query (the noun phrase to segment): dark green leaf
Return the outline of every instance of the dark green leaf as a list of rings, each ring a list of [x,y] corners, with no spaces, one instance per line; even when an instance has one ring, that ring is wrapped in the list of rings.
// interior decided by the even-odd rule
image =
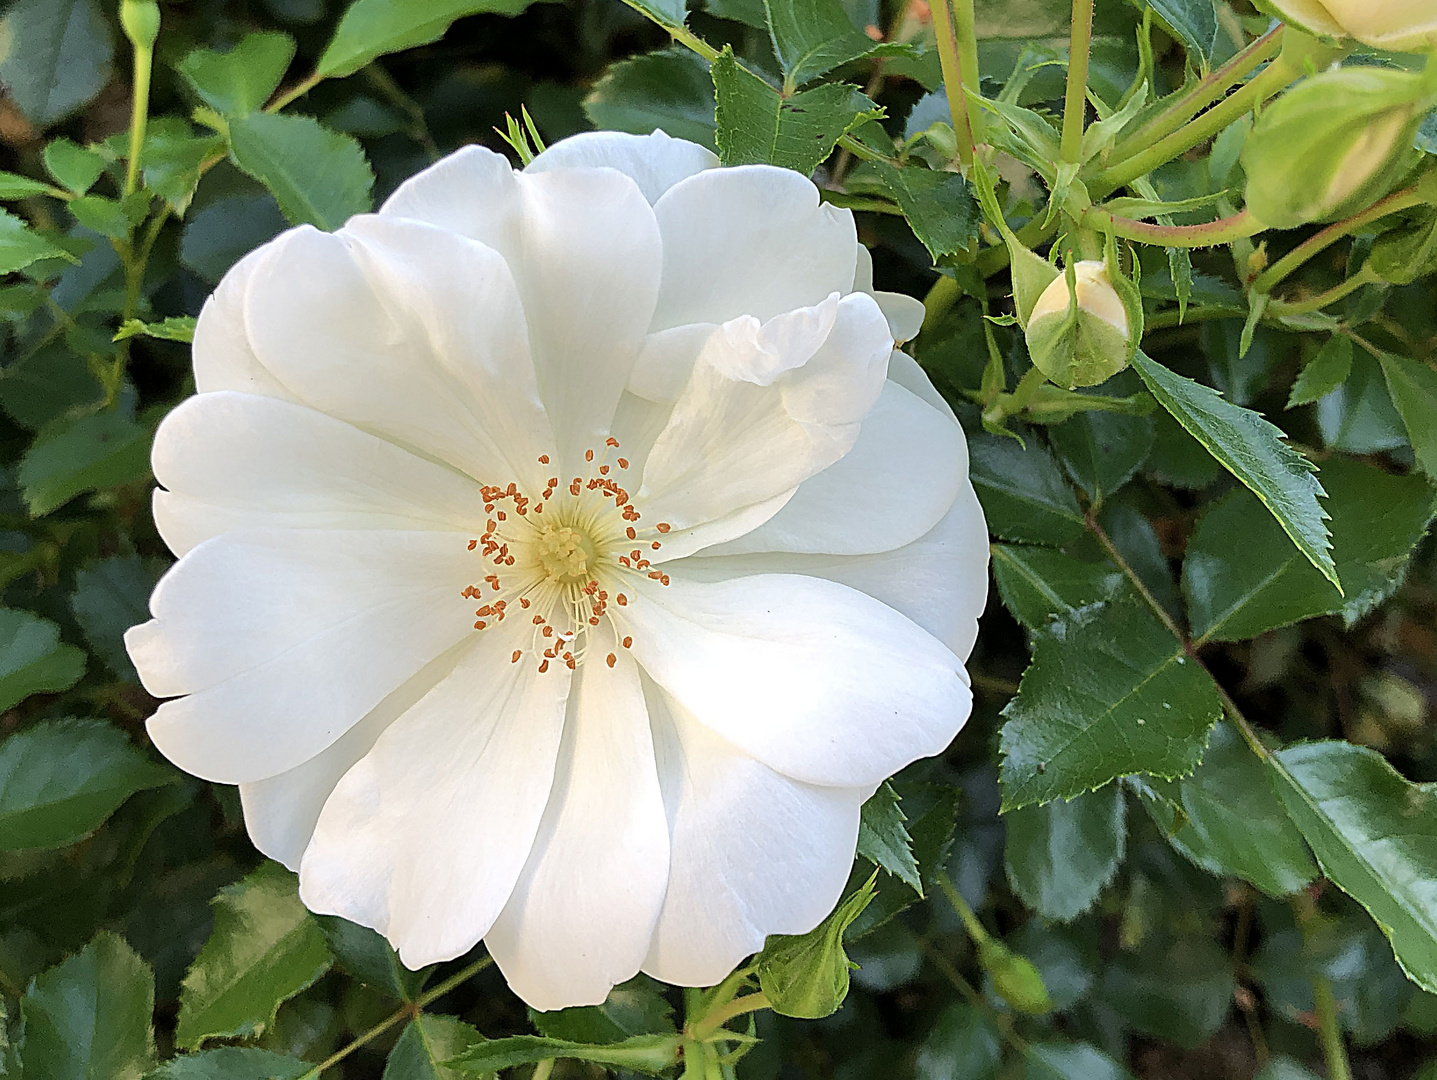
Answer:
[[[186,222],[180,245],[180,262],[209,282],[216,282],[244,255],[285,229],[287,224],[274,198],[267,194],[223,198],[210,203],[192,214]]]
[[[81,650],[60,642],[59,629],[54,623],[25,611],[0,608],[0,711],[8,710],[32,694],[63,691],[73,685],[85,671],[85,656]]]
[[[533,0],[427,0],[423,3],[414,3],[409,0],[355,0],[346,11],[317,65],[317,74],[327,78],[352,74],[380,56],[437,41],[457,18],[482,12],[515,15],[527,8]]]
[[[405,1029],[389,1054],[382,1080],[456,1080],[465,1073],[442,1064],[484,1041],[483,1037],[470,1025],[454,1017],[421,1013]]]
[[[1171,372],[1138,351],[1132,364],[1158,401],[1230,471],[1260,498],[1306,557],[1335,585],[1337,581],[1322,507],[1317,500],[1324,493],[1311,464],[1287,445],[1282,432],[1255,412],[1228,403],[1216,391]]]
[[[43,159],[47,170],[64,187],[76,195],[83,195],[92,187],[104,170],[104,162],[98,153],[87,148],[82,148],[67,138],[58,138],[47,144],[43,153]]]
[[[1024,1072],[1025,1080],[1132,1080],[1131,1074],[1119,1064],[1097,1049],[1087,1043],[1034,1043],[1026,1046],[1023,1051]]]
[[[1406,448],[1410,441],[1402,418],[1393,404],[1381,366],[1363,349],[1354,352],[1351,373],[1345,381],[1319,400],[1316,409],[1318,427],[1325,447],[1355,454],[1368,454]]]
[[[885,783],[863,805],[857,847],[858,853],[889,873],[912,886],[919,896],[923,896],[923,885],[912,849],[912,842],[905,825],[907,819],[900,806],[900,796],[890,783]]]
[[[1199,490],[1215,482],[1223,474],[1223,468],[1216,458],[1166,411],[1160,410],[1154,414],[1154,443],[1148,459],[1148,469],[1161,482],[1172,487],[1189,490]]]
[[[900,207],[915,235],[925,245],[935,262],[971,249],[976,242],[981,215],[976,201],[964,178],[958,173],[927,169],[913,163],[900,169],[885,162],[874,162],[874,169]]]
[[[1289,409],[1317,401],[1347,380],[1352,368],[1354,346],[1351,338],[1342,334],[1334,334],[1304,367],[1294,384],[1287,405]]]
[[[1004,604],[1019,622],[1032,630],[1044,630],[1054,620],[1071,618],[1082,608],[1111,599],[1123,585],[1123,573],[1110,563],[1090,563],[1054,549],[1027,545],[994,544],[990,546],[994,576]]]
[[[0,171],[0,199],[8,200],[25,198],[41,194],[52,194],[53,190],[48,184],[11,172]]]
[[[44,516],[83,492],[115,487],[141,480],[149,474],[150,432],[118,410],[105,410],[71,421],[57,420],[42,431],[19,463],[18,478],[27,507],[33,516]]]
[[[370,210],[370,193],[374,177],[362,148],[352,137],[327,129],[316,120],[303,116],[256,113],[230,121],[229,132],[231,154],[236,166],[266,186],[291,224],[309,223],[329,232],[340,227],[349,216]]]
[[[414,1001],[433,968],[428,966],[415,972],[405,967],[383,936],[373,930],[339,917],[326,915],[315,917],[338,964],[347,972],[373,988],[405,1001]]]
[[[814,1019],[830,1015],[842,1005],[850,985],[850,962],[843,948],[843,933],[873,899],[877,870],[865,884],[845,898],[828,918],[812,931],[803,935],[770,935],[756,960],[760,985],[774,1011],[780,1015]]]
[[[109,79],[113,48],[111,33],[97,0],[15,0],[0,22],[0,41],[7,43],[0,61],[0,77],[11,98],[30,121],[40,128],[47,127],[83,106],[99,93]]]
[[[1200,640],[1242,640],[1286,624],[1319,615],[1341,613],[1350,625],[1390,594],[1402,580],[1409,557],[1437,508],[1437,494],[1419,475],[1398,476],[1350,459],[1332,458],[1324,469],[1335,562],[1347,594],[1343,597],[1297,552],[1247,491],[1234,491],[1209,509],[1189,542],[1183,577],[1194,637]]]
[[[148,965],[118,936],[103,931],[79,953],[33,978],[20,1005],[25,1027],[22,1057],[25,1076],[38,1080],[139,1080],[153,1060],[154,1052],[151,1018],[154,1001],[154,981]]]
[[[1188,773],[1200,762],[1210,728],[1222,713],[1216,685],[1146,607],[1129,595],[1105,606],[1095,615],[1055,624],[1052,632],[1036,637],[1032,662],[1021,681],[1019,693],[1002,711],[1007,720],[1000,733],[1004,809],[1076,796],[1133,772],[1173,777]]]
[[[147,760],[120,729],[102,720],[67,719],[43,721],[7,737],[0,745],[0,850],[61,847],[79,840],[99,826],[134,792],[172,782],[177,774]]]
[[[177,71],[204,102],[222,115],[233,117],[244,116],[262,107],[279,85],[294,56],[295,42],[289,34],[278,32],[257,32],[248,34],[229,50],[224,52],[202,48],[191,51],[176,66]]]
[[[116,201],[99,196],[84,196],[73,200],[67,205],[75,220],[83,226],[111,239],[122,239],[128,234],[130,223],[123,207]]]
[[[1272,756],[1271,780],[1291,817],[1312,848],[1326,876],[1364,906],[1387,935],[1405,972],[1428,992],[1437,992],[1437,788],[1408,783],[1382,756],[1371,749],[1336,740],[1295,745]]]
[[[661,129],[672,136],[714,148],[715,91],[708,65],[690,50],[675,47],[644,54],[611,65],[584,101],[585,112],[597,128],[642,134]]]
[[[206,1038],[248,1037],[262,1033],[273,1021],[280,1004],[309,986],[331,966],[332,957],[321,929],[299,900],[295,876],[274,862],[267,862],[240,882],[222,890],[215,900],[214,931],[184,978],[175,1040],[182,1048],[197,1048]]]
[[[1125,853],[1127,831],[1125,794],[1117,784],[1097,791],[1011,811],[1003,817],[1006,827],[1006,866],[1009,883],[1025,904],[1045,918],[1066,923],[1088,910],[1116,873]]]
[[[11,418],[26,429],[37,430],[64,413],[96,406],[103,398],[105,391],[84,358],[61,342],[39,349],[4,368],[0,376],[0,405]]]
[[[686,0],[623,0],[629,5],[663,27],[681,27],[685,23],[687,5]]]
[[[1428,476],[1437,479],[1437,372],[1424,363],[1394,354],[1383,353],[1381,363],[1392,401],[1405,423],[1418,464]]]
[[[1002,1043],[998,1032],[981,1010],[963,1000],[949,1004],[939,1016],[933,1027],[919,1046],[914,1069],[916,1080],[989,1080],[996,1072],[1002,1058]]]
[[[1231,960],[1221,948],[1205,938],[1183,936],[1161,951],[1152,949],[1135,954],[1121,953],[1105,972],[1100,992],[1102,999],[1136,1029],[1155,1038],[1165,1039],[1191,1050],[1216,1032],[1226,1019],[1233,999],[1233,977]]]
[[[846,83],[827,84],[785,98],[761,78],[738,64],[728,47],[710,66],[716,93],[716,144],[724,165],[767,163],[809,174],[830,155],[839,138],[863,121],[881,116],[882,111],[856,88]]]
[[[925,893],[933,885],[935,877],[947,865],[954,838],[959,793],[951,784],[921,784],[900,782],[894,783],[903,802],[907,829]],[[911,886],[894,877],[879,874],[875,883],[875,898],[850,926],[845,938],[850,941],[856,940],[883,925],[895,915],[913,904],[919,898]],[[862,888],[870,875],[867,866],[856,860],[848,885],[849,892]]]
[[[260,1048],[223,1047],[175,1058],[148,1074],[144,1080],[296,1080],[313,1068],[312,1063]]]
[[[873,49],[874,43],[853,24],[839,0],[764,0],[769,28],[775,51],[790,87],[800,86],[838,66],[865,55]]]
[[[1146,461],[1154,440],[1154,423],[1151,417],[1096,411],[1083,411],[1064,422],[1049,428],[1050,442],[1067,470],[1096,507],[1130,480]]]
[[[563,1058],[617,1066],[630,1071],[653,1075],[661,1074],[676,1062],[680,1038],[675,1035],[641,1035],[610,1045],[596,1046],[534,1036],[518,1036],[477,1043],[447,1063],[456,1070],[466,1075],[489,1072],[553,1058]]]
[[[1085,520],[1071,488],[1053,457],[1033,439],[1029,439],[1026,449],[1015,440],[994,435],[980,435],[970,440],[970,475],[982,503],[990,532],[1005,539],[1060,547],[1082,535],[1085,529]]]
[[[69,258],[68,253],[29,228],[22,220],[0,209],[0,274],[12,273],[42,259]]]
[[[542,1035],[572,1042],[607,1045],[617,1043],[636,1035],[670,1034],[675,1031],[672,1007],[662,995],[659,984],[642,975],[612,989],[602,1005],[570,1008],[546,1012],[531,1012],[531,1019]]]
[[[1144,0],[1176,33],[1185,46],[1200,57],[1204,66],[1212,62],[1218,34],[1217,14],[1214,0]]]
[[[1175,782],[1152,779],[1146,784],[1159,798],[1144,797],[1145,803],[1174,846],[1195,863],[1214,875],[1241,877],[1273,897],[1285,896],[1309,884],[1318,873],[1300,834],[1266,782],[1264,767],[1231,725],[1223,721],[1215,727],[1204,758],[1193,775]],[[1184,816],[1178,821],[1168,807],[1177,806]]]

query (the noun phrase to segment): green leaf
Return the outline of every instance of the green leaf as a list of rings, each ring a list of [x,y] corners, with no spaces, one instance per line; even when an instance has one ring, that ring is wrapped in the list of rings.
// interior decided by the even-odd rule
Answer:
[[[1101,999],[1133,1027],[1155,1038],[1169,1040],[1186,1049],[1194,1049],[1221,1028],[1231,1008],[1234,990],[1231,957],[1205,937],[1183,936],[1161,949],[1149,948],[1137,953],[1120,952],[1105,972],[1100,990]]]
[[[1030,439],[1026,449],[1014,439],[990,435],[981,435],[970,439],[970,475],[984,509],[990,531],[1003,539],[1056,546],[1067,544],[1085,532],[1085,520],[1072,489],[1055,460],[1035,439]]]
[[[163,560],[145,560],[136,555],[109,557],[78,570],[75,579],[76,587],[70,597],[71,609],[90,647],[116,675],[138,684],[138,676],[124,646],[123,637],[125,631],[149,618],[148,604],[150,595],[167,565]]]
[[[1111,785],[1098,791],[1013,810],[1003,817],[1006,828],[1006,872],[1014,891],[1027,906],[1049,920],[1068,922],[1087,911],[1116,874],[1125,852],[1127,831],[1125,798],[1121,786]]]
[[[73,200],[67,204],[71,213],[81,225],[111,239],[122,239],[128,234],[130,223],[123,207],[116,201],[100,196],[84,196]]]
[[[171,783],[176,777],[175,772],[149,762],[120,729],[104,721],[68,718],[42,721],[0,741],[0,850],[51,848],[72,844],[96,829],[126,800],[138,791]]]
[[[1409,977],[1428,992],[1437,992],[1437,787],[1408,783],[1378,752],[1338,740],[1294,745],[1272,756],[1270,778],[1287,811],[1313,850],[1325,875],[1365,907],[1391,941],[1396,957]]]
[[[13,273],[41,259],[64,258],[73,262],[77,260],[28,227],[25,222],[4,210],[0,210],[0,274]]]
[[[614,1044],[598,1046],[533,1036],[520,1036],[480,1042],[446,1063],[463,1074],[485,1073],[553,1058],[563,1058],[616,1066],[634,1072],[657,1076],[674,1065],[678,1055],[680,1041],[678,1035],[639,1035]]]
[[[1256,1076],[1254,1080],[1322,1080],[1318,1076],[1290,1057],[1282,1056],[1277,1056],[1270,1059],[1268,1063]]]
[[[1215,390],[1178,375],[1138,351],[1132,364],[1159,403],[1267,506],[1302,553],[1334,584],[1338,582],[1324,520],[1326,516],[1317,500],[1324,493],[1310,462],[1289,447],[1281,431],[1257,413],[1227,402]]]
[[[976,242],[981,215],[976,201],[965,179],[958,173],[927,169],[911,163],[901,169],[880,161],[873,163],[873,168],[901,208],[915,235],[925,246],[935,262],[971,249]]]
[[[715,149],[715,91],[708,64],[688,49],[673,46],[611,64],[584,101],[584,111],[597,128],[645,135],[658,128],[671,135]]]
[[[113,49],[111,32],[97,0],[16,0],[0,21],[0,78],[11,98],[33,125],[44,129],[92,100],[109,81]]]
[[[1212,63],[1218,32],[1217,12],[1214,0],[1144,0],[1174,31],[1189,51],[1197,53],[1205,66]]]
[[[346,11],[317,65],[317,74],[324,78],[341,77],[354,73],[380,56],[434,42],[443,36],[455,20],[468,15],[487,12],[513,16],[525,10],[533,0],[426,0],[423,4],[408,0],[355,0]]]
[[[1020,623],[1032,630],[1046,630],[1054,620],[1070,619],[1086,607],[1111,599],[1123,585],[1125,575],[1109,562],[1090,563],[1054,549],[1027,545],[991,544],[993,574],[1003,603]]]
[[[0,378],[0,404],[8,415],[24,428],[36,430],[71,410],[81,411],[98,406],[103,399],[104,389],[84,359],[61,341],[49,346],[43,347],[4,368]]]
[[[1241,877],[1272,897],[1282,897],[1308,885],[1319,873],[1297,829],[1265,779],[1265,767],[1230,724],[1224,721],[1215,727],[1204,758],[1192,776],[1173,782],[1151,779],[1146,784],[1159,798],[1144,795],[1144,802],[1175,848],[1210,874]],[[1180,808],[1183,816],[1179,822],[1168,809],[1171,804]]]
[[[338,228],[352,215],[367,212],[371,206],[370,192],[375,177],[357,140],[326,128],[311,117],[255,113],[236,119],[229,124],[230,151],[236,165],[271,191],[290,224],[310,223],[329,232]]]
[[[76,195],[84,195],[96,182],[104,170],[104,161],[98,153],[87,148],[82,148],[67,138],[58,138],[47,144],[43,152],[43,159],[47,170],[61,185]]]
[[[882,116],[882,110],[853,86],[845,83],[828,84],[784,98],[763,79],[737,64],[729,47],[713,62],[710,68],[716,94],[716,144],[724,165],[763,163],[789,168],[808,176],[830,155],[839,138],[861,122]]]
[[[25,611],[0,608],[0,712],[6,711],[34,693],[58,692],[67,689],[75,683],[85,670],[85,657],[82,651],[59,641],[59,629],[54,623]]]
[[[1083,490],[1096,508],[1132,478],[1146,461],[1154,443],[1154,423],[1151,417],[1085,410],[1062,423],[1049,428],[1049,440],[1068,473]]]
[[[12,172],[0,171],[0,200],[22,199],[36,195],[54,193],[50,185]]]
[[[686,0],[623,0],[630,6],[663,27],[682,27],[685,21],[687,5]]]
[[[912,840],[905,826],[907,819],[900,806],[900,796],[890,783],[886,782],[863,805],[857,844],[857,853],[911,886],[921,898],[924,894],[923,885],[912,849]]]
[[[454,1017],[444,1015],[421,1013],[406,1027],[389,1054],[382,1080],[456,1080],[464,1073],[442,1064],[484,1041],[483,1037],[475,1028]]]
[[[414,1001],[432,970],[432,966],[415,971],[406,968],[383,936],[373,930],[337,916],[324,915],[316,919],[338,964],[351,975],[373,988],[407,1002]]]
[[[1209,730],[1222,713],[1217,687],[1148,609],[1129,594],[1086,617],[1055,624],[1052,632],[1036,637],[1032,663],[1022,677],[1019,693],[1002,711],[1007,720],[1000,733],[1004,811],[1057,798],[1071,798],[1134,772],[1171,778],[1191,772],[1201,759]]]
[[[1239,489],[1210,507],[1188,543],[1183,579],[1194,637],[1199,640],[1242,640],[1290,623],[1324,614],[1342,614],[1349,626],[1387,597],[1400,585],[1410,556],[1437,509],[1437,492],[1418,475],[1398,476],[1354,460],[1333,457],[1321,474],[1328,488],[1334,561],[1347,595],[1340,595],[1290,544],[1283,533],[1247,491]]]
[[[877,870],[865,884],[845,898],[828,918],[812,931],[803,935],[770,935],[756,960],[760,986],[775,1012],[780,1015],[809,1019],[818,1019],[833,1014],[842,1004],[849,990],[851,964],[843,948],[843,933],[873,899]]]
[[[1030,1043],[1022,1049],[1025,1069],[1025,1080],[1132,1080],[1131,1074],[1119,1064],[1097,1049],[1086,1043],[1049,1043]]]
[[[287,33],[271,31],[248,34],[229,50],[224,52],[203,48],[192,50],[176,66],[176,70],[207,105],[224,116],[239,117],[260,109],[277,89],[294,56],[296,41]]]
[[[998,1031],[981,1010],[965,1001],[954,1001],[947,1005],[918,1049],[914,1070],[915,1080],[988,1080],[995,1075],[1002,1058],[1002,1044]]]
[[[572,1042],[607,1045],[617,1043],[635,1035],[670,1034],[676,1030],[672,1016],[673,1008],[662,995],[659,984],[641,975],[612,989],[604,1002],[599,1006],[574,1007],[546,1012],[531,1011],[531,1020],[542,1035]]]
[[[1379,358],[1392,400],[1406,427],[1418,465],[1430,477],[1437,481],[1437,371],[1423,363],[1394,354],[1385,353]]]
[[[838,66],[868,54],[876,44],[855,26],[839,0],[763,0],[775,53],[786,77],[786,87],[799,87]]]
[[[25,1075],[36,1080],[139,1080],[153,1060],[154,1050],[151,1016],[154,1003],[154,981],[150,968],[119,936],[102,931],[78,954],[34,977],[20,1002],[25,1034],[21,1052]]]
[[[244,1047],[222,1047],[195,1054],[176,1057],[148,1074],[144,1080],[295,1080],[312,1070],[313,1065],[309,1062],[263,1049]]]
[[[954,839],[959,791],[951,784],[918,784],[899,781],[893,785],[901,797],[907,819],[905,826],[911,840],[911,850],[917,863],[925,894],[948,862]],[[875,898],[852,924],[845,936],[846,940],[856,940],[878,928],[920,898],[910,885],[894,877],[879,874],[875,882]],[[868,867],[856,860],[848,885],[849,892],[860,889],[868,879]]]
[[[1351,338],[1342,334],[1334,334],[1304,367],[1293,385],[1287,405],[1288,409],[1315,402],[1346,381],[1352,369],[1354,344]]]
[[[223,137],[213,133],[197,133],[184,121],[176,117],[160,117],[151,121],[147,133],[143,155],[143,173],[145,186],[165,200],[173,211],[182,215],[188,208],[199,181],[201,165],[212,157],[223,154],[226,145]]]
[[[272,1024],[279,1005],[311,985],[331,966],[332,957],[321,929],[299,900],[295,876],[274,862],[267,862],[240,882],[221,890],[215,900],[214,931],[183,979],[176,1042],[185,1049],[197,1048],[206,1038],[250,1037],[261,1033]]]
[[[126,320],[113,337],[117,341],[142,336],[184,343],[192,343],[197,320],[195,316],[168,316],[158,323],[146,323],[137,319]]]
[[[117,409],[88,414],[75,421],[58,420],[45,427],[20,461],[17,477],[30,514],[37,517],[47,514],[83,492],[116,487],[148,477],[151,433]]]

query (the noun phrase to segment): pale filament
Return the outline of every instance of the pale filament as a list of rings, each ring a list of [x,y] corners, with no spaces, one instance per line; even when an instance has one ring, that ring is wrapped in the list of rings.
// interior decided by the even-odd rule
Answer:
[[[634,579],[645,578],[666,586],[670,577],[651,564],[650,557],[663,546],[659,537],[671,530],[668,523],[640,526],[642,515],[619,480],[630,464],[620,455],[611,466],[608,453],[619,450],[618,440],[609,438],[601,455],[586,451],[587,476],[575,476],[562,484],[559,476],[551,476],[537,498],[525,494],[513,483],[481,487],[487,528],[467,545],[489,566],[481,581],[462,590],[464,599],[479,601],[474,628],[480,632],[510,617],[524,617],[533,627],[529,649],[515,649],[510,660],[517,664],[527,651],[537,658],[540,673],[562,664],[572,671],[585,658],[592,630],[608,620],[621,647],[630,649],[633,639],[625,631],[620,610],[630,602]],[[604,658],[611,668],[617,661],[615,653]],[[550,465],[550,455],[542,455],[539,464]]]

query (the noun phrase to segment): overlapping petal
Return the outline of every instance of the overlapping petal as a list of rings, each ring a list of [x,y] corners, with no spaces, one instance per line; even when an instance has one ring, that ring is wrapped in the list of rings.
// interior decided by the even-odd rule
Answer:
[[[654,203],[673,185],[694,174],[719,167],[719,160],[712,152],[696,144],[671,137],[660,129],[646,136],[608,131],[584,132],[563,140],[537,155],[524,171],[530,174],[561,168],[612,168],[632,178],[650,204]]]

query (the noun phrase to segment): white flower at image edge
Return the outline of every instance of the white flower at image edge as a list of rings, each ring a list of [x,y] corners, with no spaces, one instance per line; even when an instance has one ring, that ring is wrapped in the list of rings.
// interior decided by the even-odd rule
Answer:
[[[918,366],[893,344],[916,333],[923,309],[912,298],[871,293],[871,267],[849,211],[822,205],[811,181],[766,165],[723,169],[705,148],[666,137],[589,133],[556,144],[518,173],[499,154],[469,146],[405,182],[377,214],[357,216],[332,235],[301,226],[236,264],[203,309],[193,342],[197,393],[163,421],[154,444],[155,522],[179,561],[154,590],[151,619],[125,638],[147,690],[166,700],[148,723],[155,745],[184,770],[240,789],[248,831],[261,852],[298,871],[303,903],[379,930],[412,968],[460,956],[482,939],[513,989],[537,1010],[594,1003],[641,970],[672,984],[714,985],[770,935],[808,932],[834,908],[853,862],[861,803],[895,770],[946,748],[970,712],[966,659],[986,596],[987,537],[959,425]]]

